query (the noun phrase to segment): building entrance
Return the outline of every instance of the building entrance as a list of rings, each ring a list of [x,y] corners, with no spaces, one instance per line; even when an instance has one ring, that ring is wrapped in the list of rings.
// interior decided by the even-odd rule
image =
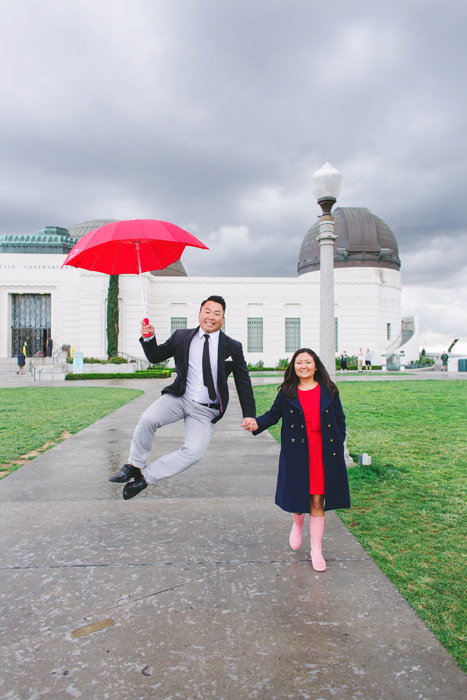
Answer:
[[[39,352],[46,356],[47,341],[51,334],[51,294],[12,294],[12,320],[11,327],[12,349],[12,356],[16,356],[25,345],[26,347],[26,356],[31,357]]]

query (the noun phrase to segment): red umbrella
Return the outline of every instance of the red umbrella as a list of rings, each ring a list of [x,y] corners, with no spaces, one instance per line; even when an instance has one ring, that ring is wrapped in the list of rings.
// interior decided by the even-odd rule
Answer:
[[[180,258],[186,246],[208,249],[205,245],[191,234],[172,223],[149,219],[135,219],[109,223],[90,232],[81,238],[71,250],[62,266],[70,266],[108,274],[128,274],[137,273],[140,277],[144,314],[146,318],[146,311],[141,272],[163,269]]]

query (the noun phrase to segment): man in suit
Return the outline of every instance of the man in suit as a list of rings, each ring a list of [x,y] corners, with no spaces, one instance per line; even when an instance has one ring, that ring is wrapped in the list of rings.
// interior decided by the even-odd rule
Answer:
[[[146,356],[151,363],[156,364],[174,356],[177,376],[173,384],[163,389],[161,397],[144,412],[134,432],[128,463],[124,465],[119,473],[110,478],[110,482],[125,483],[122,497],[126,500],[134,497],[149,485],[188,469],[202,458],[209,444],[215,423],[221,419],[227,408],[229,397],[227,378],[229,374],[233,374],[243,414],[242,426],[250,431],[256,414],[254,395],[241,343],[227,336],[220,330],[223,324],[226,305],[221,296],[211,296],[202,302],[199,314],[199,326],[194,329],[178,329],[163,345],[158,345],[153,326],[142,324],[140,341]],[[162,426],[184,419],[185,441],[181,449],[147,464],[156,430]]]

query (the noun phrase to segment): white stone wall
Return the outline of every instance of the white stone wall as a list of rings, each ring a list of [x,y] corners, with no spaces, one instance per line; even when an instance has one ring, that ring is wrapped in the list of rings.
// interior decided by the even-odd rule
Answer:
[[[11,294],[18,293],[46,293],[51,294],[51,326],[54,340],[63,337],[67,330],[64,326],[64,310],[67,296],[74,296],[75,285],[79,285],[79,271],[73,271],[75,275],[66,282],[60,267],[65,258],[65,255],[51,255],[1,254],[0,259],[0,357],[11,357],[11,327],[12,321]]]
[[[339,268],[334,270],[336,316],[338,320],[338,353],[346,350],[348,355],[356,355],[361,347],[365,353],[368,348],[372,353],[374,364],[382,364],[387,350],[401,334],[401,272],[384,268]],[[387,324],[390,324],[390,339],[387,338]]]

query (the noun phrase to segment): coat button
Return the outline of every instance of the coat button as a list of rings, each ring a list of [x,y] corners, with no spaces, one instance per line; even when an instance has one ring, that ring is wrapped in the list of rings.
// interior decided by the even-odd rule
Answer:
[[[330,423],[329,425],[328,423],[328,427],[331,427]]]
[[[300,442],[305,443],[305,439],[301,439],[303,440]]]
[[[330,439],[331,442],[333,442],[333,439]]]
[[[293,410],[291,408],[290,413],[293,414]]]
[[[302,430],[304,427],[304,425],[301,425]]]
[[[326,411],[327,414],[329,412],[327,408]]]
[[[293,438],[292,437],[291,442],[295,442],[295,439]]]
[[[333,453],[333,456],[336,456],[336,453]]]
[[[293,429],[294,427],[293,423],[290,427]]]

